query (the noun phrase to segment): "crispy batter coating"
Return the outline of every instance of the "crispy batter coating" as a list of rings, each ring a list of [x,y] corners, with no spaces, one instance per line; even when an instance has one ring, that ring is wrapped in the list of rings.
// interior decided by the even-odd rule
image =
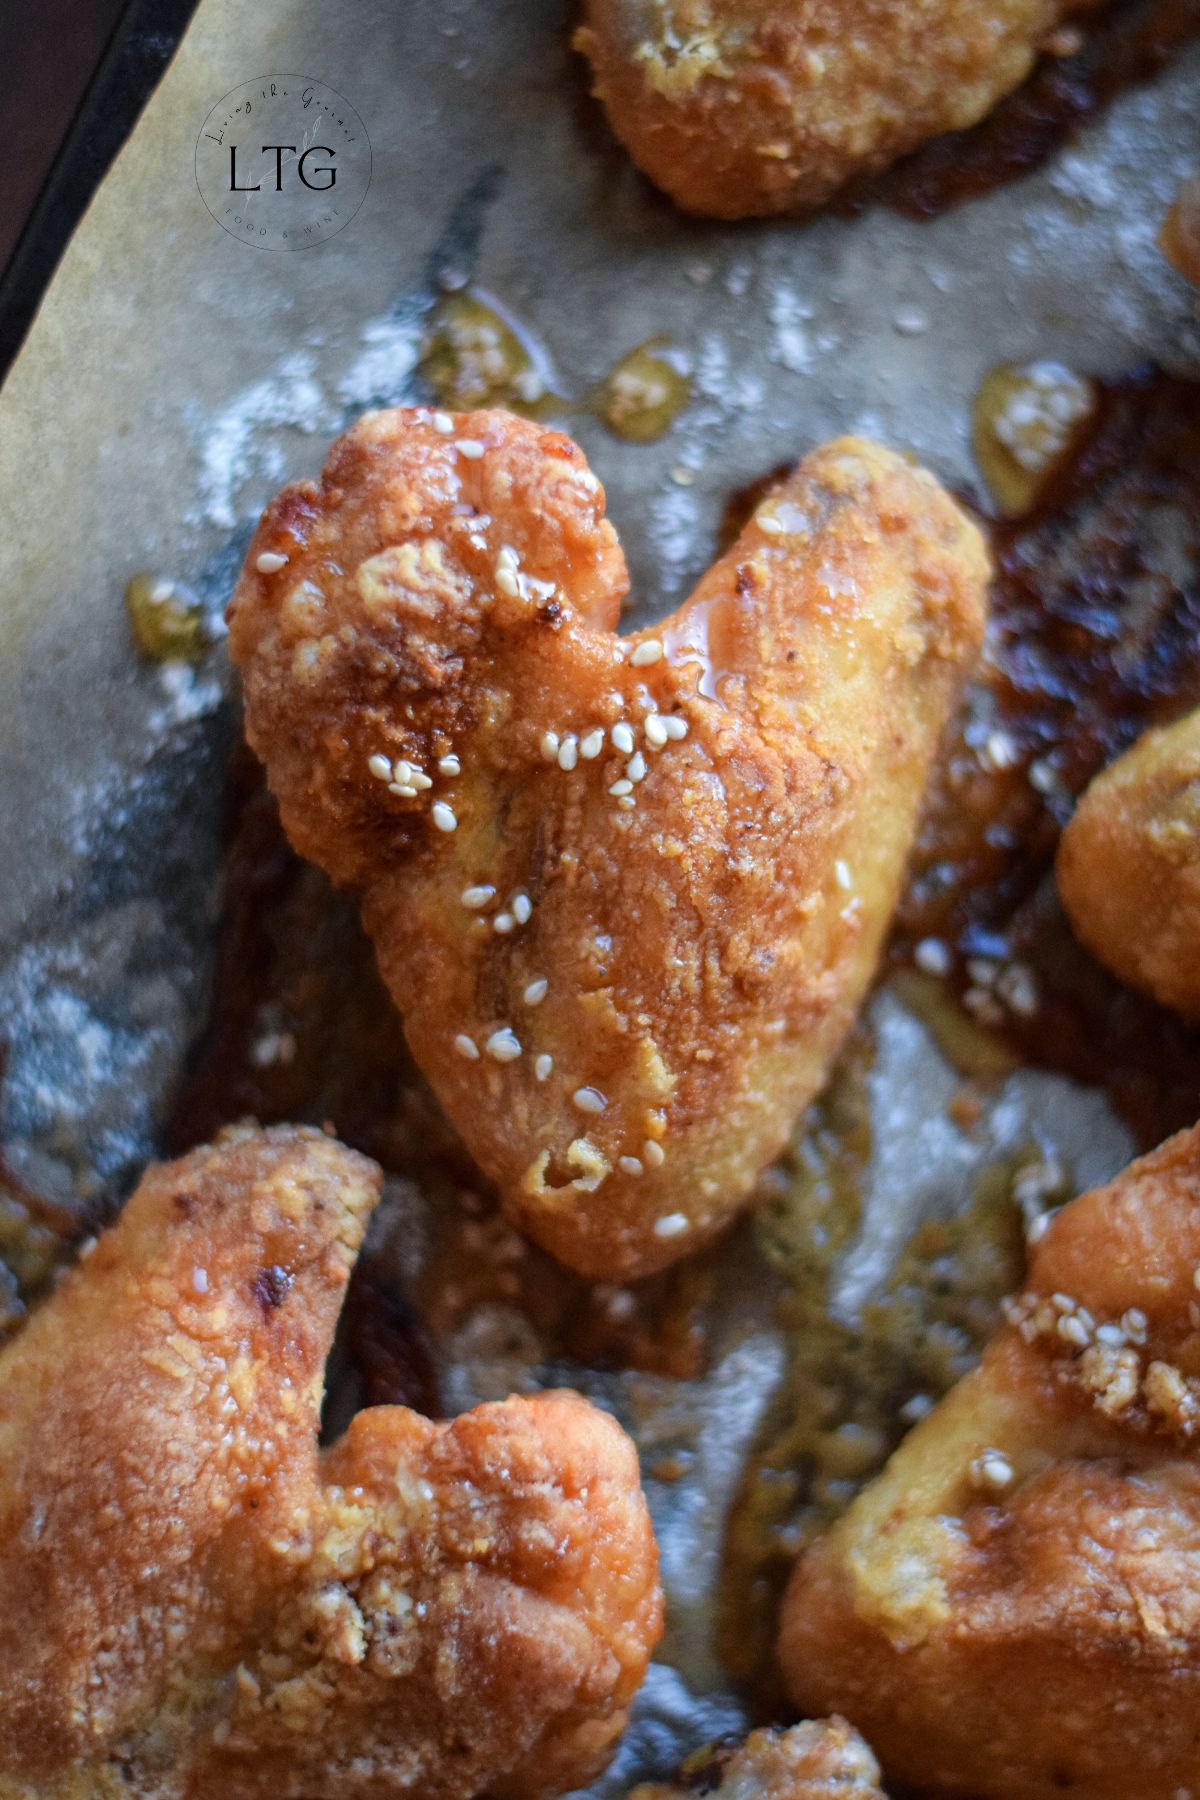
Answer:
[[[1146,731],[1133,746],[1090,783],[1061,839],[1055,867],[1059,892],[1077,935],[1118,978],[1192,1018],[1200,1018],[1200,709],[1165,728]]]
[[[973,124],[1030,72],[1039,44],[1059,21],[1096,0],[791,0],[586,0],[585,19],[574,41],[591,62],[596,93],[638,166],[686,211],[726,218],[805,211],[821,205],[849,180],[877,172],[930,137]]]
[[[792,1697],[804,1710],[836,1707],[868,1735],[889,1778],[917,1782],[922,1791],[987,1800],[1172,1800],[1195,1791],[1200,1757],[1200,1371],[1200,1126],[1176,1137],[1057,1214],[1033,1255],[1028,1284],[979,1366],[914,1431],[832,1531],[800,1559],[785,1604],[780,1652]]]
[[[248,738],[263,760],[296,848],[363,893],[364,918],[417,1059],[514,1221],[573,1268],[603,1278],[648,1273],[725,1225],[823,1077],[867,986],[897,891],[930,758],[983,626],[986,559],[979,535],[930,476],[873,444],[844,439],[815,453],[761,505],[737,542],[663,625],[624,640],[613,634],[628,579],[598,483],[571,439],[497,411],[444,416],[419,409],[370,414],[334,446],[320,483],[289,487],[265,511],[229,610],[232,652],[244,676]]]
[[[1164,223],[1160,238],[1162,249],[1173,265],[1196,287],[1200,289],[1200,175],[1193,175],[1182,183]]]
[[[789,1728],[768,1728],[754,1731],[743,1741],[722,1741],[689,1757],[671,1782],[646,1784],[633,1789],[628,1800],[686,1800],[687,1795],[706,1795],[712,1800],[883,1800],[878,1766],[865,1741],[841,1719],[811,1721]]]
[[[606,1761],[660,1626],[656,1558],[632,1445],[610,1418],[571,1393],[481,1407],[445,1425],[392,1406],[360,1412],[339,1444],[317,1451],[323,1369],[349,1272],[380,1185],[377,1168],[316,1132],[239,1132],[147,1175],[120,1219],[0,1357],[0,1795],[5,1800],[380,1800],[386,1796],[465,1800],[485,1790],[500,1800],[555,1794],[588,1778]]]

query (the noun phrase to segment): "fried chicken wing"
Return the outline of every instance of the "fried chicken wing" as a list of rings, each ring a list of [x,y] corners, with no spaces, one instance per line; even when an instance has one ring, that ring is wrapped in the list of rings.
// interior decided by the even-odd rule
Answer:
[[[334,446],[321,481],[287,488],[264,513],[230,608],[231,648],[244,677],[248,738],[263,760],[296,848],[363,895],[363,915],[416,1058],[515,1222],[567,1264],[603,1279],[647,1273],[694,1247],[726,1224],[822,1079],[867,987],[897,892],[930,759],[983,627],[986,560],[980,536],[930,476],[873,444],[846,439],[818,451],[762,503],[738,540],[672,618],[629,639],[614,635],[627,576],[598,483],[570,438],[495,411],[449,417],[419,409],[370,414]]]
[[[788,1729],[770,1728],[753,1731],[744,1741],[722,1741],[690,1756],[670,1783],[641,1785],[632,1791],[628,1800],[686,1800],[687,1795],[709,1795],[711,1800],[857,1800],[883,1800],[878,1766],[863,1738],[840,1719],[809,1721]]]
[[[686,211],[725,218],[805,211],[821,205],[849,180],[877,172],[930,137],[974,124],[1030,72],[1039,45],[1057,23],[1095,0],[798,0],[586,0],[585,21],[574,42],[591,62],[595,91],[638,166]]]
[[[1150,730],[1090,783],[1061,839],[1056,864],[1057,887],[1076,934],[1117,977],[1189,1017],[1200,1018],[1200,709],[1165,728]]]
[[[632,1445],[608,1417],[571,1393],[505,1401],[439,1425],[397,1406],[362,1411],[332,1449],[317,1450],[323,1371],[346,1282],[380,1183],[376,1168],[316,1132],[282,1128],[262,1135],[245,1131],[148,1173],[119,1220],[0,1357],[0,1797],[11,1800],[380,1800],[386,1796],[465,1800],[484,1791],[500,1800],[555,1794],[589,1778],[606,1761],[660,1626],[656,1558]]]
[[[1200,1126],[1177,1136],[1056,1215],[1034,1253],[1027,1285],[978,1367],[921,1423],[828,1535],[800,1558],[785,1604],[780,1652],[792,1697],[805,1710],[835,1707],[867,1734],[889,1777],[971,1800],[1058,1800],[1066,1792],[1097,1800],[1173,1800],[1196,1789],[1200,1744]]]

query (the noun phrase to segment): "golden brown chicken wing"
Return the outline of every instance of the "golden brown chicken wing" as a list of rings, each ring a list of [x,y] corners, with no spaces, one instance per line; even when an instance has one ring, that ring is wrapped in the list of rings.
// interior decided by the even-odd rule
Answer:
[[[382,1800],[386,1796],[465,1800],[485,1790],[500,1800],[555,1794],[588,1778],[606,1761],[660,1626],[656,1558],[632,1445],[608,1417],[570,1393],[507,1401],[438,1425],[396,1406],[362,1411],[331,1450],[317,1449],[323,1370],[346,1281],[379,1187],[377,1169],[314,1131],[229,1134],[220,1144],[148,1173],[123,1215],[0,1357],[0,1796],[7,1800]]]
[[[1090,783],[1061,839],[1055,867],[1059,892],[1078,937],[1121,979],[1190,1017],[1200,1017],[1200,709],[1166,728],[1149,731]]]
[[[613,633],[628,579],[598,483],[571,439],[497,411],[451,416],[418,409],[368,415],[334,447],[321,481],[285,489],[263,516],[230,608],[231,648],[244,677],[248,737],[264,761],[294,845],[363,895],[364,918],[417,1060],[515,1221],[566,1263],[600,1278],[646,1273],[692,1248],[726,1223],[821,1081],[867,986],[898,888],[931,756],[983,627],[986,560],[979,535],[930,476],[874,445],[846,439],[815,453],[762,503],[734,546],[663,625],[623,640]]]
[[[1200,1741],[1200,1127],[1179,1135],[1058,1213],[1034,1253],[1027,1286],[982,1362],[909,1437],[833,1530],[800,1559],[785,1605],[780,1653],[792,1696],[804,1710],[835,1707],[868,1735],[889,1778],[912,1781],[928,1792],[987,1800],[1174,1800],[1197,1791]]]
[[[688,1795],[707,1795],[712,1800],[883,1800],[878,1766],[863,1738],[840,1719],[809,1721],[788,1729],[770,1728],[753,1731],[744,1741],[722,1742],[705,1748],[687,1759],[672,1782],[641,1785],[631,1792],[628,1800],[685,1800]]]
[[[1039,45],[1057,23],[1095,0],[699,0],[585,0],[585,23],[574,40],[591,62],[595,88],[615,129],[642,170],[687,211],[726,218],[810,210],[826,201],[849,180],[877,172],[930,137],[973,124],[1029,73]]]

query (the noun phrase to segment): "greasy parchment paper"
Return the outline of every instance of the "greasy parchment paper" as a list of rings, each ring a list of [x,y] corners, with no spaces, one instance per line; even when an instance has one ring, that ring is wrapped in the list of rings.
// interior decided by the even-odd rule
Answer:
[[[1067,152],[1023,182],[927,224],[890,213],[726,228],[683,219],[640,180],[590,116],[569,50],[570,0],[203,0],[182,49],[76,234],[0,400],[0,845],[0,1028],[12,1044],[3,1129],[14,1163],[34,1182],[71,1202],[125,1189],[157,1145],[164,1110],[202,1015],[214,912],[222,770],[237,725],[222,651],[197,670],[146,668],[133,655],[121,595],[129,575],[148,568],[196,584],[215,610],[224,601],[250,520],[282,477],[316,472],[328,438],[363,406],[416,397],[416,350],[438,270],[452,266],[501,298],[542,340],[566,388],[580,393],[635,343],[665,332],[691,359],[694,401],[660,443],[622,444],[593,419],[571,421],[603,479],[646,616],[674,601],[707,561],[727,494],[830,433],[857,429],[912,448],[947,480],[970,485],[969,403],[983,373],[998,361],[1048,355],[1101,375],[1150,357],[1183,371],[1200,361],[1193,300],[1153,244],[1179,177],[1197,163],[1200,57],[1193,52],[1151,87],[1129,93]],[[453,1361],[450,1398],[461,1404],[558,1377],[586,1387],[637,1431],[645,1463],[683,1447],[692,1454],[683,1479],[648,1484],[662,1543],[671,1625],[617,1764],[593,1794],[611,1795],[742,1717],[711,1649],[710,1619],[723,1522],[745,1453],[785,1363],[784,1345],[756,1294],[731,1292],[709,1372],[698,1382],[539,1367],[465,1341]],[[1034,1140],[1085,1185],[1119,1168],[1131,1144],[1101,1098],[1053,1075],[1023,1070],[997,1088],[981,1128],[965,1136],[945,1110],[958,1081],[920,1022],[886,991],[873,1004],[876,1056],[869,1080],[874,1138],[863,1229],[840,1270],[837,1300],[848,1316],[874,1289],[916,1220],[959,1206],[982,1164]],[[222,232],[193,182],[193,142],[211,104],[241,81],[280,70],[311,74],[350,99],[373,138],[374,184],[354,221],[328,243],[296,255],[258,253]]]

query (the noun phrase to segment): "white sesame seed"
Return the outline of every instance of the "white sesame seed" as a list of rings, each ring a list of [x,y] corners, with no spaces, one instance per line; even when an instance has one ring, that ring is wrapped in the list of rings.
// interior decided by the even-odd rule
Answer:
[[[433,784],[432,779],[420,769],[413,769],[408,778],[411,785],[419,791],[425,791],[431,788]]]
[[[367,767],[372,776],[382,781],[390,781],[393,776],[391,761],[380,753],[375,753],[369,758]]]
[[[660,1144],[652,1140],[646,1140],[642,1147],[642,1157],[647,1166],[654,1168],[662,1166],[665,1160],[665,1152]]]
[[[1027,775],[1030,785],[1037,791],[1045,795],[1052,794],[1059,785],[1059,779],[1054,765],[1046,759],[1039,759],[1030,765]]]
[[[433,823],[438,830],[447,833],[453,833],[457,828],[458,820],[452,808],[443,801],[435,802],[431,810]]]
[[[532,903],[528,895],[521,891],[515,894],[510,904],[512,912],[517,922],[521,924],[527,923],[532,913]]]
[[[952,963],[951,955],[948,947],[942,940],[931,937],[922,940],[915,946],[914,959],[918,967],[929,974],[943,976],[949,973]]]
[[[628,795],[622,795],[617,798],[617,807],[624,810],[633,810],[636,806],[636,799]]]
[[[443,411],[435,411],[432,416],[432,423],[435,430],[444,435],[452,434],[454,427],[453,419],[449,414]]]
[[[1019,761],[1020,753],[1016,741],[1009,733],[1001,730],[994,730],[986,737],[981,753],[981,761],[987,766],[997,771],[1003,771],[1013,767]]]
[[[969,1477],[973,1486],[982,1490],[1002,1491],[1013,1483],[1015,1472],[1010,1460],[998,1451],[989,1448],[972,1460],[969,1469]]]
[[[644,779],[647,772],[647,765],[643,754],[638,750],[626,765],[626,774],[631,781],[637,783]]]
[[[543,735],[540,742],[540,751],[544,760],[551,763],[556,761],[558,754],[560,741],[557,733],[547,730]]]
[[[534,1067],[536,1079],[540,1082],[544,1082],[552,1071],[553,1065],[553,1059],[551,1055],[542,1052],[536,1059]]]
[[[655,713],[651,713],[644,722],[644,727],[647,740],[652,748],[657,749],[662,747],[668,742],[668,733],[665,721]]]
[[[757,522],[761,530],[770,535],[782,534],[784,528],[780,520],[772,513],[760,512],[757,516]]]
[[[567,772],[572,771],[576,767],[578,752],[578,740],[574,734],[568,734],[562,741],[557,754],[557,762],[560,769]]]
[[[537,978],[528,983],[523,993],[524,1002],[530,1006],[536,1006],[545,998],[549,984],[547,978]]]
[[[461,762],[458,756],[454,754],[449,754],[439,759],[438,768],[443,775],[452,776],[458,776],[461,772]]]
[[[461,895],[462,904],[472,910],[478,910],[485,906],[495,897],[496,889],[492,884],[479,884],[464,889]]]
[[[632,781],[626,778],[622,778],[612,783],[608,791],[612,795],[616,797],[626,796],[632,793],[633,785]]]
[[[518,575],[519,564],[516,554],[509,546],[501,547],[495,564],[494,575],[497,588],[508,597],[517,598],[520,594]]]
[[[585,1086],[575,1090],[572,1096],[573,1102],[580,1111],[597,1116],[606,1109],[607,1099],[599,1090],[591,1086]]]
[[[493,1032],[486,1041],[485,1047],[489,1055],[495,1060],[503,1063],[515,1060],[522,1054],[522,1047],[511,1027],[502,1027]]]
[[[632,754],[635,747],[635,741],[632,729],[627,722],[621,721],[611,728],[610,736],[614,748],[619,752],[626,755]]]
[[[673,740],[679,741],[687,737],[689,728],[688,721],[677,715],[670,715],[663,720],[668,737]]]
[[[411,784],[395,782],[389,785],[388,791],[394,795],[406,798],[416,798],[418,794],[417,788]]]
[[[852,881],[851,874],[848,864],[842,859],[836,859],[834,866],[835,879],[842,889],[847,890],[851,887]]]
[[[1128,1339],[1133,1343],[1139,1345],[1145,1344],[1148,1330],[1148,1321],[1144,1312],[1138,1308],[1130,1308],[1123,1314],[1120,1322]]]
[[[256,570],[263,574],[271,574],[277,572],[288,564],[289,558],[286,554],[271,552],[263,552],[256,559]]]
[[[503,935],[509,934],[514,928],[516,922],[512,913],[506,910],[496,915],[493,924],[493,928],[496,933]]]
[[[690,1222],[686,1214],[677,1212],[665,1215],[657,1219],[653,1227],[654,1233],[657,1237],[667,1239],[680,1235],[688,1230]]]
[[[464,457],[470,460],[477,460],[483,456],[485,448],[484,444],[478,440],[468,439],[456,440],[455,449]]]
[[[192,1276],[192,1285],[195,1292],[203,1294],[209,1290],[209,1279],[207,1270],[199,1266],[194,1266]]]
[[[664,654],[664,648],[660,640],[654,639],[647,639],[634,649],[629,658],[630,665],[636,667],[646,666],[654,664],[661,660]]]
[[[642,1175],[644,1171],[644,1166],[638,1158],[630,1155],[623,1155],[618,1158],[618,1168],[628,1175],[636,1177]]]
[[[393,765],[393,777],[397,782],[404,783],[410,782],[413,771],[412,765],[406,759],[398,759]]]
[[[1057,1332],[1060,1338],[1080,1348],[1087,1346],[1091,1340],[1091,1335],[1083,1321],[1077,1315],[1066,1315],[1058,1320]]]
[[[600,754],[604,743],[604,733],[602,728],[595,728],[582,737],[579,742],[579,755],[586,760],[593,760]]]
[[[477,1046],[472,1038],[464,1033],[456,1036],[454,1040],[455,1049],[463,1057],[469,1060],[478,1060],[480,1054]]]

